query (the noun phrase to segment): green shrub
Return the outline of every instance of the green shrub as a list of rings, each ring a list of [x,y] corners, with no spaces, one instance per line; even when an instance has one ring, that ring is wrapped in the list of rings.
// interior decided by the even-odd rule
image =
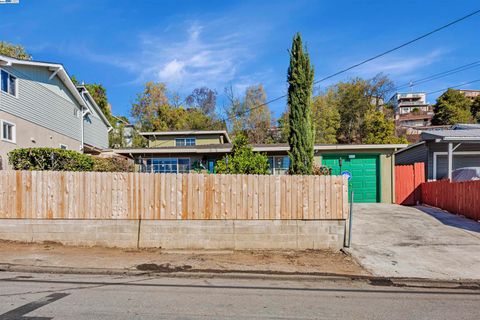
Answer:
[[[254,152],[252,146],[248,144],[247,138],[242,134],[237,134],[233,142],[232,155],[227,155],[222,159],[217,161],[215,167],[215,172],[222,174],[270,174],[269,168],[268,157],[262,153]]]
[[[9,164],[13,167],[14,170],[43,170],[66,171],[91,171],[93,167],[93,161],[92,157],[72,150],[67,150],[52,148],[43,148],[26,148],[16,149],[8,153]]]
[[[327,166],[322,166],[314,165],[313,168],[313,175],[331,175],[332,171],[332,168],[326,167]]]
[[[134,171],[134,167],[133,163],[129,162],[127,159],[119,157],[113,157],[105,158],[93,157],[93,171],[100,172],[130,172]]]

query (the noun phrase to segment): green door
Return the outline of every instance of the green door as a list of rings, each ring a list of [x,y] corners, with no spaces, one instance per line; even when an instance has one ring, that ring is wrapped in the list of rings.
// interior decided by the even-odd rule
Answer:
[[[377,155],[371,155],[352,154],[350,155],[336,155],[334,156],[326,155],[322,157],[322,165],[332,168],[332,175],[340,175],[342,172],[347,171],[352,175],[349,183],[349,190],[354,192],[354,202],[360,202],[373,203],[378,202],[379,197],[378,193],[379,189],[378,183],[379,179],[379,160]]]

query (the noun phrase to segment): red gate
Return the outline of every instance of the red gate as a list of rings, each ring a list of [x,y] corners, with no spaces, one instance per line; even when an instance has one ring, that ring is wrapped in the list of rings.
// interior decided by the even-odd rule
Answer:
[[[415,205],[421,201],[421,185],[425,180],[425,166],[423,162],[421,163],[416,163],[412,165],[399,165],[395,166],[395,203],[405,205]]]

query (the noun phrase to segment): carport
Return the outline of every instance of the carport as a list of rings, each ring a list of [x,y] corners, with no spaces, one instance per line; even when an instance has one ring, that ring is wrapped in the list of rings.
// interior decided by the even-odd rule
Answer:
[[[396,154],[396,165],[412,164],[416,162],[424,162],[426,165],[426,175],[427,179],[434,180],[447,178],[451,179],[452,171],[459,168],[468,167],[480,167],[480,129],[459,129],[455,130],[440,130],[423,132],[421,136],[421,142],[399,151]]]

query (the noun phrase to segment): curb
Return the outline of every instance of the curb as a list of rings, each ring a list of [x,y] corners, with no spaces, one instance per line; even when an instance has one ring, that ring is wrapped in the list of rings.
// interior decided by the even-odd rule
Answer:
[[[142,271],[131,269],[84,268],[45,266],[32,266],[8,264],[0,264],[0,272],[11,272],[72,275],[106,275],[129,276],[149,276],[161,278],[189,278],[193,279],[206,278],[249,280],[301,281],[320,281],[343,282],[350,282],[354,281],[367,283],[374,286],[391,287],[401,287],[430,289],[459,289],[480,291],[480,280],[470,279],[461,279],[449,280],[417,278],[385,277],[362,275],[328,274],[329,273],[296,273],[246,270],[213,270],[193,269],[186,271],[174,271],[170,272],[154,271]]]

